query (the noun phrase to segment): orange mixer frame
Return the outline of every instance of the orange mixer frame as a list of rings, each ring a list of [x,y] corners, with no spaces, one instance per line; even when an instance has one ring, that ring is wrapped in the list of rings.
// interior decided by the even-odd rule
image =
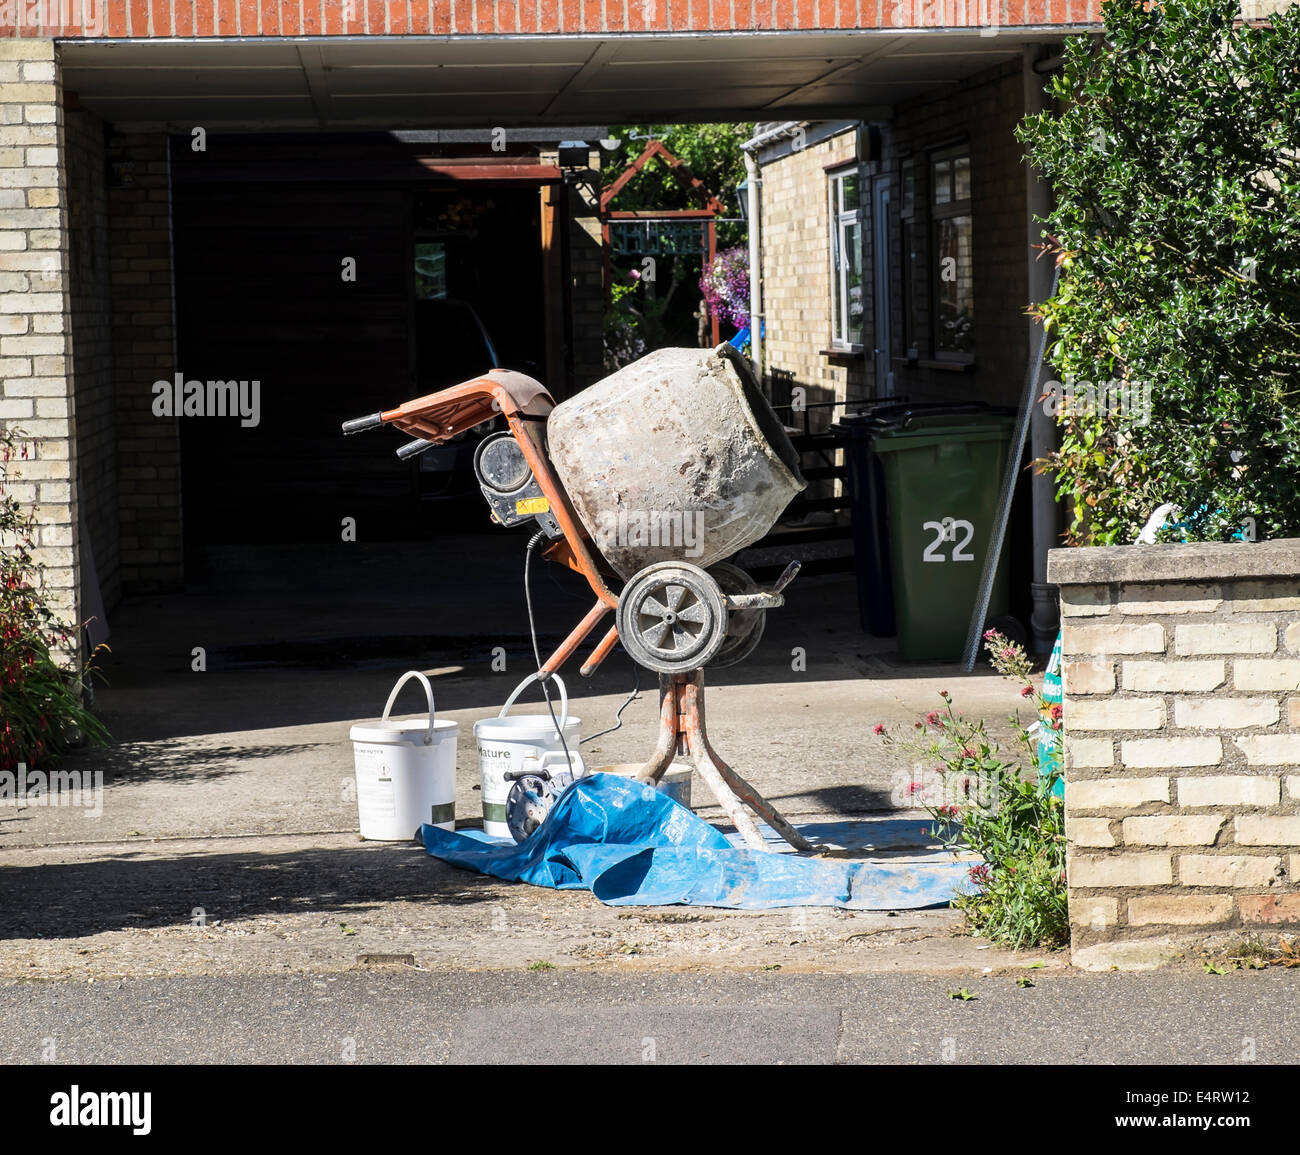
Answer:
[[[556,404],[548,391],[533,379],[512,370],[493,369],[484,376],[345,424],[344,432],[352,433],[387,424],[424,441],[437,444],[498,416],[503,417],[521,450],[563,535],[544,550],[542,555],[583,575],[597,598],[594,605],[537,672],[544,676],[557,672],[608,613],[616,609],[619,599],[606,582],[607,565],[593,548],[552,469],[542,443],[546,418]],[[618,640],[617,626],[611,626],[580,669],[588,677],[612,651]]]

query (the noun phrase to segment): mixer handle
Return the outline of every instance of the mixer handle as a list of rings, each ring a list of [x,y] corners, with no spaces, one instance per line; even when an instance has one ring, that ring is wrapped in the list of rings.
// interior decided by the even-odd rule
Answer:
[[[395,455],[401,460],[407,460],[423,453],[435,445],[435,441],[424,439],[415,439],[398,448]]]
[[[382,411],[343,422],[341,431],[346,435],[351,435],[384,425]]]
[[[779,594],[792,583],[802,568],[802,562],[798,560],[792,560],[786,567],[772,588],[772,593]]]

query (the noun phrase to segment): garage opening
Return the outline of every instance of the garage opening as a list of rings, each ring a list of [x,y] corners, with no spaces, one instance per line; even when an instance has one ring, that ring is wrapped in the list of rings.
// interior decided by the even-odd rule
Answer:
[[[567,328],[562,276],[560,171],[543,161],[542,146],[525,144],[504,155],[481,143],[450,150],[399,141],[389,134],[209,136],[198,151],[191,136],[172,138],[178,374],[184,382],[237,382],[252,418],[210,415],[181,422],[184,525],[187,553],[220,544],[336,541],[350,521],[359,540],[426,539],[431,525],[460,529],[486,524],[463,441],[401,464],[389,439],[341,438],[339,420],[447,387],[495,365],[520,369],[565,392]]]

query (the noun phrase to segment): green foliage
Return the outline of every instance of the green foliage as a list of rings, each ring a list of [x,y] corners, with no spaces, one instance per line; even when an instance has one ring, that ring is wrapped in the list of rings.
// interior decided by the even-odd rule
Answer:
[[[740,145],[752,135],[753,124],[631,125],[611,131],[622,142],[604,161],[606,184],[612,183],[644,150],[652,138],[661,140],[671,153],[685,164],[692,175],[723,203],[726,217],[738,215],[735,191],[746,175]],[[702,208],[700,201],[674,176],[660,158],[655,157],[623,188],[613,206],[622,210]],[[742,242],[747,234],[744,224],[718,225],[718,249]]]
[[[1055,476],[1058,498],[1073,503],[1072,544],[1131,543],[1151,510],[1166,500],[1178,505],[1192,540],[1227,540],[1251,517],[1260,539],[1300,534],[1300,238],[1300,4],[1270,17],[1269,26],[1236,26],[1238,0],[1166,0],[1159,7],[1129,0],[1106,0],[1103,38],[1072,37],[1066,42],[1064,70],[1049,85],[1060,111],[1026,118],[1017,134],[1055,192],[1055,207],[1047,219],[1061,276],[1057,293],[1039,309],[1052,341],[1048,352],[1060,380],[1150,386],[1150,413],[1064,412],[1061,450],[1043,463]]]
[[[0,424],[0,771],[15,771],[20,762],[33,769],[47,764],[79,740],[101,742],[107,737],[103,727],[82,702],[82,681],[91,674],[89,664],[80,671],[60,665],[51,651],[70,642],[70,628],[60,622],[47,603],[33,555],[35,538],[34,511],[25,511],[9,491],[10,462],[27,457],[27,442],[20,442],[17,431]]]
[[[668,210],[704,208],[708,192],[718,197],[723,207],[718,217],[737,217],[736,187],[744,178],[743,154],[739,146],[753,133],[749,124],[707,124],[699,125],[638,125],[621,127],[611,133],[622,142],[604,160],[604,179],[608,188],[654,139],[661,141],[705,189],[695,189],[672,171],[660,156],[653,156],[619,193],[611,207],[618,210]],[[616,257],[613,272],[614,291],[628,290],[612,300],[605,316],[605,369],[611,372],[651,350],[668,345],[694,346],[697,342],[700,298],[697,288],[705,261],[698,253],[656,254],[654,280],[641,280],[640,258]],[[718,250],[743,242],[748,233],[742,221],[715,224]]]
[[[909,792],[935,819],[935,834],[954,852],[974,851],[983,861],[970,871],[971,889],[955,898],[953,905],[962,910],[972,931],[1011,948],[1061,946],[1068,940],[1068,924],[1063,803],[1052,791],[1059,773],[1039,774],[1037,741],[1014,719],[1026,761],[1022,765],[1004,758],[982,722],[972,722],[955,710],[949,693],[942,691],[942,706],[914,724],[912,735],[894,733],[882,725],[875,727],[887,744],[900,746],[936,766],[937,791],[923,782],[912,782]],[[1021,686],[1021,697],[1032,699],[1040,712],[1059,727],[1060,710],[1043,700],[1028,676],[1032,664],[1021,647],[991,630],[984,637],[994,668]]]

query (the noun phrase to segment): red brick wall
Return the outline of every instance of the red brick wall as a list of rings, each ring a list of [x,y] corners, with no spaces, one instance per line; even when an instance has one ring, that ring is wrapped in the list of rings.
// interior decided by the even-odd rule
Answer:
[[[7,0],[0,8],[8,28],[0,25],[0,35],[121,38],[237,36],[256,37],[335,35],[563,34],[586,33],[996,27],[1098,24],[1100,0]],[[45,9],[38,20],[27,14],[39,7]],[[16,20],[13,12],[25,5],[23,17]]]

